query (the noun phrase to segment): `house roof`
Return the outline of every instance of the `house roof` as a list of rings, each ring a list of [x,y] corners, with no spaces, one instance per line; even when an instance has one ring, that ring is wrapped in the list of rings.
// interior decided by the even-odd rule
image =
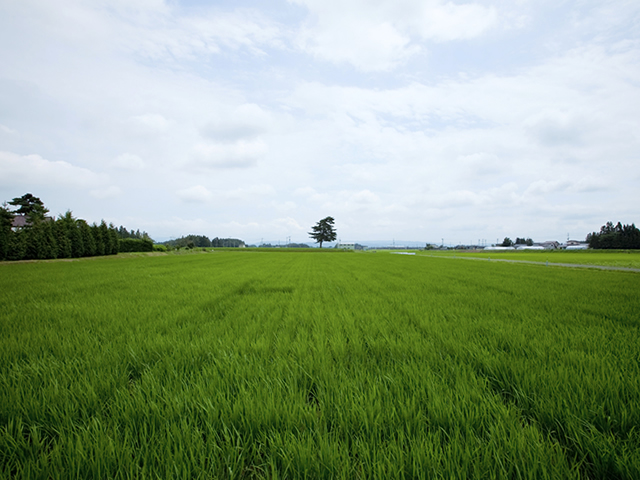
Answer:
[[[13,218],[12,223],[12,227],[14,228],[25,227],[31,225],[31,223],[27,218],[25,215],[15,215]],[[55,220],[51,217],[45,216],[44,221],[53,221]]]
[[[12,227],[24,227],[28,225],[29,224],[27,221],[26,216],[22,215],[15,215],[17,216],[13,217],[12,223]]]

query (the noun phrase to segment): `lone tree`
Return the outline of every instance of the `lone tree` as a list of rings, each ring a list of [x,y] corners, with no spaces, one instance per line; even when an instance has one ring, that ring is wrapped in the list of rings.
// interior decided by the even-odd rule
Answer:
[[[16,207],[20,207],[12,214],[22,215],[26,216],[31,222],[37,219],[42,220],[49,211],[49,210],[45,208],[43,203],[40,198],[33,196],[30,192],[20,197],[14,198],[9,204]]]
[[[333,217],[329,216],[319,221],[316,225],[312,227],[312,232],[309,232],[310,237],[314,239],[319,245],[322,249],[322,243],[325,242],[335,241],[337,236],[334,226],[333,226],[335,221]]]

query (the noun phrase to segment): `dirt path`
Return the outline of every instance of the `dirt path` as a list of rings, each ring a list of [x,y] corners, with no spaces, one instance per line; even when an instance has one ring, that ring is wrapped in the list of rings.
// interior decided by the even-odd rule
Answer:
[[[492,259],[490,258],[462,256],[437,256],[432,258],[464,259],[469,260],[497,262],[518,263],[547,266],[579,268],[586,268],[604,270],[611,270],[633,272],[640,272],[640,268],[595,265],[583,264],[561,263],[543,262],[539,262],[523,260],[501,259],[496,258]],[[426,255],[418,255],[421,256],[428,256]]]

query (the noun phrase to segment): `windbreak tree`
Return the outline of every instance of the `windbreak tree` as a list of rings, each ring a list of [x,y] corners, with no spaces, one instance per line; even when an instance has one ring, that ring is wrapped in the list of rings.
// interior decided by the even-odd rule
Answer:
[[[150,239],[132,238],[122,238],[118,240],[118,252],[149,252],[153,251],[153,243]]]
[[[57,243],[54,228],[54,222],[50,219],[42,219],[36,218],[31,225],[27,226],[24,230],[26,233],[27,247],[24,259],[53,259],[57,258]]]
[[[146,232],[134,231],[129,232],[122,226],[118,230],[112,223],[108,225],[103,219],[100,224],[89,225],[85,220],[74,218],[70,209],[56,219],[46,215],[49,211],[39,198],[28,193],[20,197],[13,198],[12,202],[0,204],[0,260],[33,260],[63,258],[74,258],[99,255],[113,255],[118,253],[119,237],[131,238],[143,241],[144,250],[149,252],[153,247],[153,242]]]
[[[333,217],[329,216],[320,221],[312,227],[312,232],[309,232],[310,237],[314,239],[318,243],[320,248],[322,248],[322,243],[325,242],[335,241],[337,237],[336,231],[334,227],[334,223],[335,221]]]
[[[12,231],[11,229],[13,217],[12,213],[11,213],[5,204],[0,207],[0,261],[5,260],[8,254]]]
[[[594,232],[588,235],[586,239],[590,248],[597,249],[640,249],[640,231],[633,223],[630,225],[622,225],[619,221],[615,226],[612,222],[608,222],[600,228],[600,232]]]
[[[80,234],[82,241],[83,250],[81,256],[92,256],[96,255],[97,249],[96,242],[93,234],[92,227],[84,220],[78,220],[78,223]]]

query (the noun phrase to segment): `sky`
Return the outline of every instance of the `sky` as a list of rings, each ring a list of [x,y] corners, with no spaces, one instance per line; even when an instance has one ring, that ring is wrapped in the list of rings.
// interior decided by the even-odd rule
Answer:
[[[536,241],[581,239],[607,222],[640,223],[640,3],[636,0],[386,0],[199,1],[195,0],[0,0],[0,203],[32,192],[56,216],[71,210],[75,217],[143,230],[158,242],[188,234],[239,238],[248,243],[313,242],[308,235],[313,224],[327,216],[333,216],[340,241],[425,242],[455,245],[528,237]]]

